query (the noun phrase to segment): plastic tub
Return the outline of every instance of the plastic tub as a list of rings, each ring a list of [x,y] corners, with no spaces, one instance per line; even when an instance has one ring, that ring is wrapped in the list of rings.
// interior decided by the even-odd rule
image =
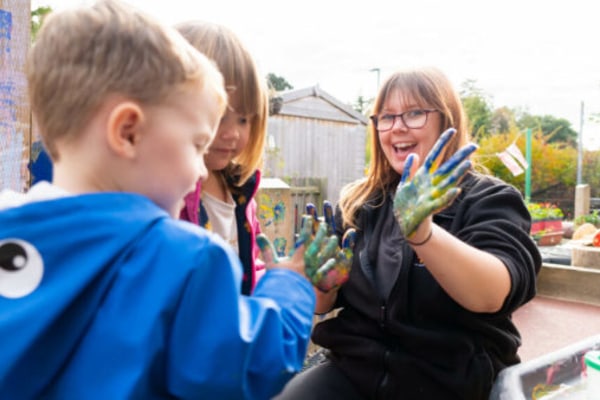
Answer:
[[[586,353],[584,358],[586,366],[587,373],[587,377],[586,390],[588,399],[600,399],[600,351],[594,350]]]
[[[589,367],[586,357],[589,353],[592,359],[596,353],[600,354],[600,334],[578,342],[564,348],[528,361],[505,369],[501,371],[492,389],[490,400],[579,400],[600,399],[600,390],[596,390],[593,385],[600,384],[600,376],[594,374],[600,371]],[[593,393],[597,397],[589,397],[588,393]]]

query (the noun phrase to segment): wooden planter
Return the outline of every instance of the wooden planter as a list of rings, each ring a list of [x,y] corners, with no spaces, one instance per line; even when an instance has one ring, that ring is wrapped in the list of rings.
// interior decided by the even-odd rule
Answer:
[[[564,232],[562,224],[562,220],[542,220],[538,221],[533,221],[532,224],[530,233],[534,238],[539,246],[551,246],[559,244],[563,238]]]
[[[561,241],[563,237],[563,232],[562,231],[558,232],[546,233],[535,237],[536,242],[538,246],[553,246],[558,245]]]
[[[562,220],[537,220],[532,222],[530,234],[534,235],[540,232],[540,231],[544,231],[544,233],[549,233],[558,231],[563,232]]]

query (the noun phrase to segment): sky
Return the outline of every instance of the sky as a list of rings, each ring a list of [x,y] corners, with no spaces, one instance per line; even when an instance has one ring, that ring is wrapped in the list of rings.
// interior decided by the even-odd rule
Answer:
[[[170,25],[193,18],[224,24],[238,34],[253,54],[263,74],[272,73],[283,77],[296,89],[317,85],[326,92],[345,103],[354,103],[358,97],[371,98],[375,96],[379,84],[396,69],[413,66],[436,66],[445,72],[459,90],[468,79],[488,97],[492,107],[518,108],[535,115],[550,115],[570,121],[574,130],[582,133],[584,149],[600,149],[600,124],[588,120],[592,113],[600,114],[600,25],[593,1],[585,0],[558,1],[506,0],[493,2],[477,0],[364,0],[314,0],[292,1],[278,0],[126,0],[130,3]],[[32,9],[45,4],[56,10],[81,4],[91,4],[94,0],[31,0]]]

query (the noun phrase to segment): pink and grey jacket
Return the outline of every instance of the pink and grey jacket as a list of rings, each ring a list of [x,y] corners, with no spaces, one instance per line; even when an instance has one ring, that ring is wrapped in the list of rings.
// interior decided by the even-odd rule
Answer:
[[[255,197],[259,187],[261,174],[258,169],[238,190],[232,193],[236,205],[235,210],[237,224],[239,251],[239,255],[243,268],[243,277],[241,293],[246,294],[251,294],[258,280],[264,273],[264,263],[259,259],[260,251],[256,243],[256,237],[261,231],[257,214],[257,205]],[[185,204],[180,214],[180,219],[188,221],[205,228],[211,230],[210,221],[201,200],[201,181],[199,180],[194,191],[185,196]],[[228,183],[232,182],[235,178],[228,177]]]

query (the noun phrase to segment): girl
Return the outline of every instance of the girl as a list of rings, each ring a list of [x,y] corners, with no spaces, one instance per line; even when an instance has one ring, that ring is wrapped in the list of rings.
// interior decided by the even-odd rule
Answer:
[[[218,234],[230,244],[238,254],[244,267],[244,274],[241,293],[251,294],[258,278],[264,273],[263,263],[258,259],[260,253],[255,240],[260,228],[256,212],[255,196],[260,182],[260,171],[268,114],[268,96],[265,82],[259,75],[255,62],[246,47],[232,31],[220,25],[199,21],[188,21],[176,26],[177,30],[197,49],[214,61],[224,77],[229,99],[228,107],[220,123],[217,134],[204,158],[208,171],[208,178],[202,182],[198,181],[195,191],[186,196],[180,218],[200,225]]]

